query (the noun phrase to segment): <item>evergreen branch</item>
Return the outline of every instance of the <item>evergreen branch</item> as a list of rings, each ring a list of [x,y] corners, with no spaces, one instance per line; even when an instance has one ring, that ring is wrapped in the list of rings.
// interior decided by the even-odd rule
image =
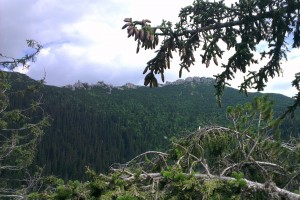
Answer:
[[[258,20],[272,18],[274,17],[274,14],[279,13],[293,12],[298,9],[300,9],[300,2],[298,2],[292,7],[288,6],[276,9],[266,12],[259,14],[246,17],[239,20],[227,22],[222,22],[224,23],[217,22],[214,24],[192,30],[186,30],[181,33],[176,33],[172,32],[172,36],[178,37],[183,36],[184,36],[188,33],[193,34],[211,30],[215,30],[223,28],[237,26],[245,24],[245,23],[254,22]],[[171,35],[167,32],[162,32],[164,33],[156,33],[156,35],[165,36],[169,36]],[[238,15],[241,14],[234,11],[232,12],[235,12],[233,16],[234,18]],[[154,27],[154,29],[161,29],[161,26],[156,26],[158,27]]]

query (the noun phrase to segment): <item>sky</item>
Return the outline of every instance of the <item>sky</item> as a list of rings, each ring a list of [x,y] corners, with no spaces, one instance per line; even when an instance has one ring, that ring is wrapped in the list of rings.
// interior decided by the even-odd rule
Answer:
[[[127,38],[126,30],[120,29],[124,24],[124,18],[131,17],[135,20],[150,19],[153,26],[160,24],[163,19],[176,23],[179,19],[178,14],[181,8],[192,4],[193,0],[183,0],[177,1],[169,0],[61,0],[0,0],[0,53],[13,57],[21,57],[30,51],[26,45],[26,39],[34,39],[44,46],[35,63],[30,63],[30,68],[26,70],[18,69],[21,73],[25,73],[32,78],[38,80],[45,76],[46,84],[50,85],[61,86],[72,84],[78,81],[90,83],[96,83],[100,81],[117,86],[132,83],[139,85],[143,84],[144,75],[142,74],[147,62],[155,56],[154,50],[141,51],[136,55],[136,43],[133,38]],[[270,81],[264,92],[279,93],[292,97],[297,91],[290,86],[295,73],[300,71],[300,49],[293,49],[288,55],[288,61],[282,63],[283,75]],[[220,67],[211,65],[208,69],[198,61],[195,66],[191,66],[191,73],[184,71],[182,78],[196,76],[203,77],[211,77],[215,74],[220,73]],[[179,66],[178,57],[171,62],[171,70],[165,72],[165,81],[174,81],[178,79]],[[239,73],[231,84],[236,88],[243,79],[244,74]],[[226,4],[231,4],[235,0],[226,0]],[[222,59],[228,58],[230,51]],[[198,60],[202,59],[199,55]]]

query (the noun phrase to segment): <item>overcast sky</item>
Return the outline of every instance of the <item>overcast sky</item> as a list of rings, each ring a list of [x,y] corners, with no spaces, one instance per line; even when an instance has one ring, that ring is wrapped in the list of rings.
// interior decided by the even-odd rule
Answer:
[[[142,84],[144,77],[142,73],[147,61],[154,57],[154,51],[141,50],[139,54],[135,54],[136,44],[132,38],[127,38],[126,31],[120,29],[124,25],[123,18],[130,17],[136,20],[151,19],[153,25],[159,25],[163,18],[172,22],[177,22],[180,8],[190,5],[193,1],[189,0],[96,0],[0,0],[0,53],[14,57],[20,57],[28,51],[26,47],[26,39],[33,39],[41,43],[45,47],[26,73],[34,79],[42,79],[46,73],[46,84],[60,86],[74,83],[78,81],[93,83],[100,81],[115,85],[123,85],[127,83]],[[270,82],[266,92],[281,93],[292,97],[296,92],[290,85],[296,71],[300,71],[300,51],[297,49],[290,52],[288,62],[283,63],[284,72],[283,76]],[[191,68],[191,73],[183,72],[183,79],[190,76],[211,77],[220,72],[220,68],[211,65],[208,69],[199,62]],[[172,69],[166,72],[165,77],[166,81],[173,81],[178,79],[179,62],[175,59],[171,64]],[[232,86],[236,87],[244,75],[240,75],[236,80],[232,82]],[[234,0],[226,0],[229,5]]]

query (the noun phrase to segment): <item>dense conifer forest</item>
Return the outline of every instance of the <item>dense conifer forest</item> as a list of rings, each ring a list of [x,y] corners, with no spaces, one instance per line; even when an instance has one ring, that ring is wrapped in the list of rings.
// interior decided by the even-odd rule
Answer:
[[[295,72],[290,84],[298,91],[292,99],[278,94],[249,93],[250,88],[256,91],[263,91],[271,78],[283,75],[283,64],[287,59],[292,60],[288,53],[300,46],[300,2],[295,0],[240,0],[229,6],[223,1],[194,0],[193,4],[180,9],[177,24],[163,19],[161,25],[152,25],[149,19],[136,20],[126,16],[122,29],[126,29],[127,37],[136,41],[136,54],[142,49],[155,51],[156,56],[147,62],[143,72],[145,74],[144,85],[151,88],[134,86],[130,84],[120,87],[114,87],[101,82],[91,85],[79,82],[65,87],[46,86],[44,80],[35,81],[22,74],[10,73],[21,67],[28,69],[44,46],[33,40],[26,40],[28,46],[33,50],[19,58],[0,53],[0,199],[60,200],[79,199],[85,200],[108,199],[122,200],[169,199],[300,199],[300,149],[299,136],[300,124],[298,108],[300,104],[300,72]],[[213,64],[219,68],[214,74],[215,79],[194,77],[161,86],[158,82],[157,76],[164,82],[165,71],[170,69],[173,55],[178,54],[180,61],[179,76],[195,64],[200,52],[200,63],[208,68]],[[239,88],[244,95],[238,94],[237,90],[227,87],[236,76],[243,78]]]
[[[92,87],[87,84],[82,84],[81,87],[71,88],[49,86],[45,85],[41,90],[43,97],[43,106],[45,110],[51,117],[51,126],[47,127],[38,147],[35,163],[43,168],[45,175],[55,175],[66,180],[73,179],[85,180],[86,165],[99,172],[107,172],[110,166],[116,162],[124,162],[141,153],[150,150],[163,150],[167,149],[172,137],[176,137],[186,135],[202,127],[209,125],[227,125],[226,112],[226,107],[244,103],[250,101],[256,96],[261,96],[261,93],[249,93],[248,97],[231,88],[226,88],[222,101],[222,107],[217,107],[212,79],[202,79],[207,81],[195,81],[197,79],[175,84],[171,84],[156,88],[138,87],[134,89],[125,87],[110,87],[102,83]],[[275,101],[275,115],[280,115],[293,100],[280,94],[270,94],[271,99]],[[12,88],[24,88],[36,82],[23,75],[14,72],[11,77]],[[294,118],[293,122],[288,120],[282,126],[283,136],[298,133],[299,123]],[[30,97],[26,100],[17,96],[11,101],[11,106],[22,106],[25,101],[30,101]]]

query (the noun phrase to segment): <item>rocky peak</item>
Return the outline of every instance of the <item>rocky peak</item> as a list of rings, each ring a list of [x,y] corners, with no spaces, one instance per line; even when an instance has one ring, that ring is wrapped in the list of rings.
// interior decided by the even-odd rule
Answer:
[[[80,89],[90,89],[96,87],[101,87],[101,88],[109,90],[109,93],[111,93],[112,89],[117,89],[121,90],[128,89],[135,89],[140,87],[131,83],[126,83],[125,85],[121,86],[114,86],[110,84],[107,84],[102,81],[97,82],[96,84],[92,84],[90,85],[87,83],[82,83],[82,82],[78,80],[75,84],[71,85],[64,86],[65,88],[69,88],[73,90]],[[185,79],[179,79],[173,82],[169,82],[168,80],[165,84],[159,84],[161,87],[169,85],[178,85],[187,83],[193,85],[198,83],[205,84],[214,84],[216,79],[203,77],[199,77],[195,76],[197,77],[188,77]]]
[[[98,87],[109,90],[109,92],[110,94],[113,88],[122,90],[126,88],[129,89],[136,89],[138,86],[131,83],[126,83],[125,85],[121,86],[114,86],[110,84],[107,84],[102,81],[100,81],[95,84],[82,83],[82,82],[78,80],[77,82],[72,85],[70,84],[63,87],[68,88],[72,90],[81,89],[90,89]]]
[[[177,85],[187,83],[192,83],[190,84],[196,83],[213,84],[215,83],[215,80],[213,78],[199,77],[188,77],[185,79],[179,79],[173,82],[169,82],[167,81],[165,85]]]
[[[138,86],[131,83],[126,83],[126,84],[121,87],[124,87],[130,89],[136,89]]]
[[[72,85],[71,84],[69,85],[63,86],[66,88],[73,89],[71,90],[80,89],[87,89],[89,85],[87,84],[89,83],[82,83],[79,79],[77,82]]]

